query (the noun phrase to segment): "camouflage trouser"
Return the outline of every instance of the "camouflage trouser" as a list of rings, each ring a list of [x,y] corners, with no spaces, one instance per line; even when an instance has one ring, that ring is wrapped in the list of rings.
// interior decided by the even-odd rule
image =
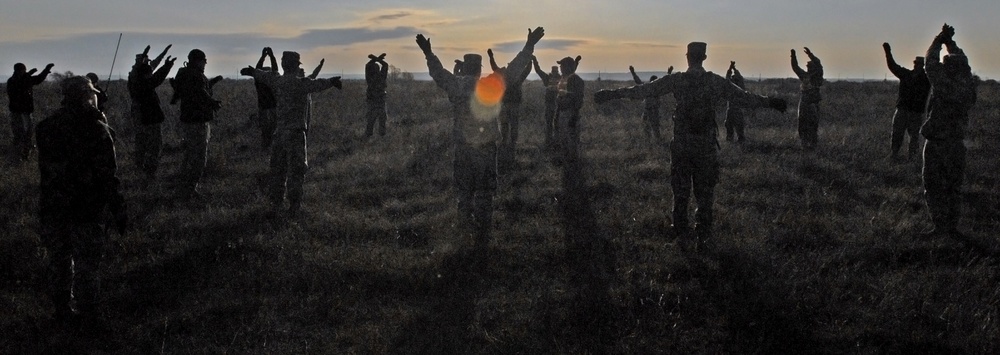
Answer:
[[[558,120],[556,119],[557,115],[557,110],[555,102],[546,101],[545,106],[544,120],[545,126],[544,130],[545,134],[545,146],[551,148],[557,144],[559,135],[558,136],[559,129]]]
[[[34,123],[31,113],[19,113],[11,112],[11,120],[10,125],[12,133],[11,145],[12,147],[11,151],[19,153],[18,158],[22,160],[26,160],[30,154],[34,146],[32,140],[34,133]]]
[[[271,146],[276,127],[277,117],[276,110],[273,108],[268,109],[258,108],[257,121],[257,125],[260,130],[261,138],[261,145],[263,148],[267,148]]]
[[[578,159],[579,157],[580,131],[579,133],[579,112],[574,110],[560,110],[557,118],[559,128],[559,143],[562,153],[562,158],[571,161]]]
[[[957,226],[960,215],[961,188],[966,162],[966,148],[962,140],[926,140],[924,151],[923,179],[927,204],[935,229],[946,231],[954,230]]]
[[[516,147],[519,131],[519,120],[521,112],[521,107],[520,103],[509,103],[502,106],[500,116],[501,149],[498,158],[503,166],[507,166],[515,160]]]
[[[365,134],[367,138],[373,135],[376,122],[378,123],[378,132],[380,136],[384,136],[386,133],[386,126],[387,116],[385,98],[379,98],[377,99],[367,99],[367,106],[366,121],[367,121]]]
[[[484,246],[489,240],[493,209],[492,202],[497,186],[497,146],[492,144],[477,147],[460,143],[455,146],[454,150],[453,173],[457,195],[457,210],[459,217],[458,226],[472,233],[478,246]]]
[[[210,125],[207,121],[203,123],[181,123],[183,138],[183,148],[184,152],[180,175],[182,188],[188,191],[195,191],[202,176],[207,162],[208,148],[208,144],[211,133]]]
[[[919,130],[924,117],[923,113],[896,108],[892,123],[891,144],[891,149],[890,153],[893,157],[897,156],[902,144],[905,134],[909,134],[908,158],[916,156],[919,146]]]
[[[689,228],[688,211],[688,206],[692,189],[697,204],[696,215],[697,228],[699,232],[710,233],[713,223],[714,188],[719,179],[720,169],[718,158],[718,146],[714,137],[689,135],[676,137],[670,144],[671,154],[671,185],[673,193],[673,227],[684,230]]]
[[[815,148],[818,142],[818,129],[820,114],[819,102],[807,103],[800,100],[798,108],[798,133],[804,147],[809,148]]]
[[[49,258],[48,272],[50,297],[55,307],[57,317],[69,316],[75,310],[83,314],[94,315],[97,310],[100,294],[100,266],[107,237],[104,226],[98,223],[53,223],[45,220],[42,225],[41,238],[48,252]]]
[[[162,133],[161,124],[156,123],[154,124],[137,124],[135,134],[135,145],[134,160],[137,167],[149,178],[154,178],[159,166],[161,153],[162,141]]]
[[[270,161],[270,170],[269,197],[274,207],[280,207],[285,198],[287,185],[287,197],[292,208],[298,208],[302,201],[304,176],[308,167],[306,134],[305,130],[280,129],[275,132],[275,141],[272,147]]]
[[[660,120],[659,109],[654,110],[646,109],[642,117],[643,121],[643,127],[647,138],[653,138],[658,142],[661,138]]]
[[[725,122],[724,122],[726,130],[726,141],[744,141],[745,137],[745,120],[744,109],[740,107],[736,107],[730,103],[727,108],[727,113]]]

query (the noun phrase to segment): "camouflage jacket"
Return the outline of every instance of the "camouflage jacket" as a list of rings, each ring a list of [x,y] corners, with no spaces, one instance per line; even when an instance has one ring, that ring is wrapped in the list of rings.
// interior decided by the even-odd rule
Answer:
[[[534,69],[536,73],[540,78],[543,84],[546,88],[545,99],[546,104],[554,104],[558,94],[558,85],[561,80],[561,76],[558,72],[546,73],[534,62]]]
[[[286,71],[284,75],[280,75],[276,72],[259,70],[254,70],[253,75],[254,79],[261,82],[271,89],[275,96],[276,101],[277,129],[294,130],[308,130],[310,122],[309,110],[310,106],[309,94],[325,90],[334,86],[331,80],[300,77],[295,73]]]
[[[925,112],[930,89],[930,82],[923,68],[912,70],[903,67],[897,64],[890,53],[886,53],[886,58],[888,67],[893,74],[900,80],[896,107],[913,112],[921,113]]]
[[[453,138],[456,144],[468,144],[479,146],[496,143],[499,137],[499,124],[498,115],[494,113],[481,113],[490,109],[477,109],[478,117],[473,111],[473,106],[477,106],[473,99],[479,78],[462,75],[456,75],[444,68],[438,57],[432,53],[427,53],[426,59],[429,72],[437,86],[446,92],[452,106],[453,118]],[[531,56],[535,47],[526,45],[510,63],[508,69],[519,73],[531,64]],[[506,87],[512,86],[515,78],[504,77]]]
[[[106,207],[113,213],[124,210],[124,199],[119,190],[120,182],[118,178],[114,137],[114,132],[104,121],[104,115],[94,107],[87,105],[64,107],[38,124],[36,134],[38,149],[38,163],[40,174],[40,214],[43,224],[52,221],[78,223],[99,222],[102,214]]]
[[[134,106],[138,108],[140,115],[139,119],[141,124],[147,125],[160,123],[164,121],[165,116],[162,110],[159,96],[156,90],[163,83],[172,67],[172,63],[168,63],[153,72],[151,68],[143,68],[144,64],[137,68],[135,72],[129,76],[127,86]]]
[[[928,109],[928,117],[921,129],[921,134],[928,140],[961,140],[965,138],[965,129],[968,124],[968,114],[977,99],[976,87],[977,83],[968,66],[960,72],[949,72],[940,60],[940,46],[933,46],[928,51],[926,57],[925,70],[931,85],[931,91]],[[950,54],[963,53],[958,47],[951,43],[949,49]]]
[[[801,101],[807,103],[819,103],[822,99],[820,88],[824,83],[823,74],[824,74],[822,64],[818,58],[810,54],[810,61],[813,62],[815,67],[807,71],[799,67],[796,56],[791,56],[791,66],[800,81]]]
[[[37,75],[33,75],[29,72],[14,75],[9,78],[6,85],[6,89],[9,100],[9,110],[13,113],[34,113],[34,104],[33,87],[40,84],[45,81],[50,72],[47,68]]]
[[[384,98],[386,95],[388,72],[389,68],[388,64],[381,64],[371,59],[366,65],[365,70],[365,77],[367,85],[366,94],[366,98],[369,100]]]
[[[212,98],[211,89],[208,78],[204,74],[203,70],[198,70],[192,67],[183,67],[177,71],[175,83],[177,95],[181,103],[179,121],[187,123],[193,123],[208,122],[214,119],[215,110],[218,106],[218,102]]]
[[[559,89],[557,99],[558,109],[560,112],[571,111],[574,116],[578,118],[579,111],[582,107],[584,96],[585,83],[577,74],[573,73],[568,75],[563,75],[559,83]]]
[[[720,102],[729,101],[738,106],[753,108],[767,106],[767,97],[750,93],[741,89],[724,78],[711,72],[707,72],[702,68],[690,68],[685,72],[672,74],[659,79],[648,84],[613,90],[621,97],[637,99],[653,95],[661,96],[672,92],[677,102],[673,117],[674,133],[675,138],[687,136],[707,136],[714,139],[717,135],[716,115],[715,108]]]

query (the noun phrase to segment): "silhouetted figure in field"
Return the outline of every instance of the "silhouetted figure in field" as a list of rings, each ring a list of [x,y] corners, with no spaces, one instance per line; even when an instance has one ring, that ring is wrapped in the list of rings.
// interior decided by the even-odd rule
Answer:
[[[907,69],[899,65],[894,61],[889,43],[883,43],[888,68],[900,81],[895,113],[893,117],[892,124],[890,154],[889,158],[894,161],[899,159],[898,153],[905,135],[909,134],[909,145],[907,153],[907,161],[918,155],[919,139],[918,133],[926,112],[926,105],[931,85],[924,69],[925,62],[924,57],[916,56],[913,62],[913,69]]]
[[[85,75],[91,82],[91,83],[98,92],[97,95],[98,109],[105,113],[106,109],[106,106],[109,98],[105,90],[99,86],[99,78],[96,73],[89,73]]]
[[[26,161],[34,147],[32,140],[35,125],[32,115],[34,111],[34,94],[33,87],[44,82],[54,65],[50,63],[37,75],[33,74],[38,70],[34,68],[28,71],[23,63],[15,63],[14,72],[7,82],[6,89],[9,100],[9,108],[11,115],[10,125],[12,134],[12,152],[17,152],[17,159],[21,162]]]
[[[502,76],[506,84],[503,95],[500,117],[501,149],[499,159],[500,170],[505,170],[514,166],[516,161],[516,147],[519,134],[519,124],[521,113],[522,91],[522,85],[533,68],[529,65],[519,72],[508,70],[508,67],[499,67],[496,63],[492,49],[487,50],[492,71]]]
[[[576,73],[581,56],[574,58],[566,57],[558,61],[562,75],[558,85],[558,92],[556,100],[558,113],[557,117],[560,135],[559,144],[561,148],[561,160],[570,162],[578,160],[579,154],[580,135],[579,128],[580,112],[583,102],[585,83]]]
[[[207,162],[208,146],[211,131],[210,122],[214,119],[216,111],[221,107],[221,101],[212,98],[212,87],[223,78],[219,75],[210,81],[204,74],[207,59],[205,53],[199,49],[194,49],[189,52],[187,66],[179,69],[175,79],[175,93],[180,102],[180,114],[179,119],[182,127],[184,158],[179,172],[180,184],[179,196],[183,198],[196,198],[201,197],[198,187]]]
[[[661,142],[660,115],[661,101],[659,95],[654,95],[643,99],[644,111],[642,116],[644,133],[646,134],[647,139],[658,143]],[[638,85],[645,84],[635,71],[634,67],[630,65],[629,70],[634,82]],[[649,83],[658,79],[657,75],[652,75],[649,80]]]
[[[727,111],[726,119],[724,123],[726,130],[726,140],[730,142],[735,141],[741,143],[745,142],[745,119],[746,109],[742,107],[727,102]],[[744,78],[736,67],[735,62],[732,60],[726,74],[726,79],[741,89],[746,90]]]
[[[453,121],[452,137],[454,146],[454,181],[457,198],[458,225],[463,236],[471,234],[474,238],[477,249],[482,250],[488,245],[493,211],[492,201],[497,187],[497,155],[499,140],[498,112],[480,102],[477,91],[477,85],[480,81],[482,57],[477,54],[465,54],[463,62],[462,75],[455,75],[444,68],[440,60],[432,51],[430,40],[418,33],[416,42],[425,56],[430,74],[437,86],[446,92],[452,105]],[[508,66],[508,70],[520,72],[530,65],[531,56],[535,45],[545,34],[542,27],[529,31],[525,45]]]
[[[546,73],[540,68],[537,58],[532,55],[532,62],[535,72],[540,78],[545,88],[545,92],[544,101],[545,105],[544,118],[544,131],[545,137],[544,142],[546,149],[551,149],[555,148],[558,141],[558,121],[556,118],[558,111],[556,99],[559,91],[559,84],[561,77],[558,66],[551,66],[551,73]]]
[[[803,147],[807,150],[814,150],[818,143],[818,127],[820,115],[820,103],[822,99],[820,88],[823,84],[823,68],[819,58],[812,53],[806,46],[804,50],[809,59],[806,65],[807,70],[802,70],[798,63],[795,50],[791,49],[791,67],[801,82],[800,89],[801,93],[798,111],[798,132]]]
[[[159,166],[162,146],[162,129],[161,124],[165,119],[157,89],[163,83],[173,66],[176,59],[168,56],[164,65],[154,72],[149,60],[143,56],[141,61],[133,67],[133,72],[129,76],[127,85],[132,102],[132,111],[135,127],[134,160],[137,167],[144,175],[143,185],[147,185],[155,180],[157,170]]]
[[[276,111],[276,100],[273,92],[269,87],[259,80],[254,80],[254,84],[257,95],[257,104],[258,110],[256,118],[261,137],[261,146],[268,149],[271,146],[277,120]],[[279,72],[277,61],[270,47],[265,47],[262,51],[261,56],[256,64],[255,69],[270,72]],[[263,66],[266,59],[270,59],[270,66]]]
[[[383,137],[386,133],[386,122],[387,118],[386,105],[386,94],[389,66],[385,61],[385,52],[376,57],[376,56],[369,54],[369,61],[365,67],[365,76],[367,84],[366,99],[367,107],[366,122],[366,137],[371,137],[374,132],[374,126],[377,122],[379,126],[379,135]]]
[[[100,265],[107,234],[105,226],[109,212],[118,233],[124,234],[128,222],[124,200],[119,187],[113,130],[107,125],[103,114],[97,107],[97,91],[88,79],[82,76],[74,76],[61,81],[63,100],[59,109],[37,125],[37,137],[39,153],[38,165],[40,174],[39,193],[39,218],[42,244],[48,249],[49,293],[55,308],[55,320],[85,330],[92,329],[99,321]]]
[[[626,98],[639,99],[651,96],[672,93],[678,102],[673,117],[674,138],[670,144],[671,156],[671,184],[674,198],[673,211],[673,233],[686,243],[689,229],[688,216],[688,204],[692,189],[697,203],[696,219],[697,223],[696,232],[699,241],[703,243],[710,241],[713,221],[714,188],[719,179],[718,140],[718,129],[715,119],[715,108],[719,101],[727,100],[745,107],[769,107],[784,113],[787,104],[785,100],[752,94],[741,89],[722,77],[703,68],[703,62],[706,58],[706,43],[693,42],[688,45],[687,54],[688,67],[687,71],[666,76],[648,84],[612,90],[602,90],[594,94],[595,102],[600,103],[611,99]]]
[[[961,189],[966,162],[965,131],[968,124],[968,115],[977,98],[976,90],[977,80],[973,75],[964,51],[954,41],[954,28],[946,24],[934,39],[926,54],[925,70],[931,85],[928,118],[919,131],[925,137],[923,176],[926,199],[934,227],[927,235],[960,235],[957,229],[960,213]],[[942,45],[947,47],[948,53],[942,62],[939,57]]]
[[[271,152],[268,193],[273,214],[278,214],[283,207],[287,189],[287,198],[289,202],[288,216],[296,217],[301,209],[304,175],[308,167],[307,146],[307,134],[310,122],[309,94],[325,90],[331,87],[341,89],[342,85],[339,76],[328,79],[317,79],[309,77],[302,78],[303,71],[300,67],[300,55],[296,52],[284,51],[281,60],[282,76],[273,71],[265,71],[248,67],[239,71],[243,75],[248,75],[270,87],[275,94],[278,121]],[[317,76],[320,68],[316,69]]]

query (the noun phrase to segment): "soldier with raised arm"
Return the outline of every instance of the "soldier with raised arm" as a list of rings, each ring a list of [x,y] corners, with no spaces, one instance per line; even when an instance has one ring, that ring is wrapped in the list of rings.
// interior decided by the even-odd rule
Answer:
[[[389,66],[384,59],[386,54],[382,53],[377,57],[369,53],[369,61],[365,67],[365,77],[367,85],[366,96],[367,109],[366,116],[366,129],[365,133],[366,137],[371,137],[374,132],[374,127],[377,122],[379,136],[385,136],[387,115],[386,108],[386,94]]]
[[[957,228],[960,215],[961,188],[965,169],[967,148],[964,144],[968,123],[969,113],[977,98],[976,88],[977,80],[973,75],[966,55],[953,39],[954,28],[946,24],[934,39],[926,54],[925,70],[931,85],[931,93],[928,111],[928,118],[921,128],[920,132],[926,140],[924,150],[923,180],[926,200],[934,228],[924,236],[946,235],[961,236]],[[941,62],[940,54],[942,45],[947,47],[948,53]]]
[[[745,109],[727,102],[727,112],[726,119],[724,123],[726,130],[726,140],[732,142],[734,140],[741,143],[745,141]],[[726,75],[726,79],[740,88],[745,90],[745,83],[744,78],[736,67],[735,61],[731,61],[730,67],[728,69]]]
[[[818,143],[818,129],[820,114],[820,103],[822,99],[820,88],[823,84],[823,68],[819,59],[805,46],[805,52],[809,58],[806,66],[808,70],[804,70],[799,66],[795,50],[791,49],[791,66],[801,83],[800,88],[801,93],[798,110],[798,132],[803,147],[807,150],[814,150]]]
[[[907,154],[908,161],[917,155],[919,146],[919,137],[918,133],[926,112],[927,99],[930,91],[930,84],[924,69],[925,61],[924,57],[916,56],[913,62],[913,69],[907,69],[897,64],[893,58],[889,43],[882,43],[889,70],[899,79],[898,97],[896,103],[896,110],[892,120],[892,126],[889,158],[894,161],[899,159],[899,152],[905,135],[909,134],[909,144]]]
[[[545,88],[544,103],[545,101],[544,121],[545,147],[549,149],[555,148],[558,137],[558,122],[556,118],[558,112],[557,107],[556,100],[559,90],[558,85],[561,79],[561,75],[558,66],[551,66],[551,73],[546,73],[540,68],[537,58],[532,55],[532,64],[536,74],[539,76]]]
[[[223,78],[218,76],[210,80],[203,74],[207,63],[206,53],[199,49],[194,49],[189,52],[187,66],[179,69],[174,80],[175,88],[175,94],[180,101],[180,110],[179,121],[181,122],[184,146],[184,152],[183,161],[179,170],[180,186],[179,196],[183,198],[194,198],[201,197],[198,187],[203,174],[207,160],[211,128],[210,122],[215,119],[215,113],[221,106],[221,101],[214,99],[212,95],[212,86]]]
[[[706,57],[706,44],[702,42],[691,42],[687,48],[688,69],[684,72],[672,74],[647,84],[612,90],[601,90],[594,94],[595,102],[600,103],[608,100],[622,98],[640,99],[655,95],[664,95],[672,93],[678,102],[673,117],[673,140],[670,144],[671,158],[671,171],[670,176],[674,199],[673,204],[673,233],[686,243],[689,237],[688,204],[692,190],[697,204],[695,234],[699,243],[709,242],[712,236],[714,188],[719,179],[718,138],[715,109],[718,103],[727,100],[746,107],[769,107],[784,113],[787,103],[782,99],[770,98],[746,92],[719,75],[707,71],[702,67]]]
[[[453,121],[452,136],[454,147],[453,174],[457,200],[458,225],[464,236],[471,234],[477,249],[482,250],[488,245],[492,219],[492,202],[497,186],[497,154],[499,138],[497,113],[485,108],[477,94],[477,85],[480,81],[482,56],[475,54],[465,54],[463,62],[462,75],[458,76],[444,68],[440,60],[432,51],[430,39],[418,33],[416,42],[425,56],[430,74],[438,87],[445,91],[452,106]],[[535,45],[545,34],[542,27],[529,31],[524,47],[509,65],[508,70],[520,72],[530,65],[531,56]]]
[[[585,83],[575,72],[582,57],[578,55],[576,58],[566,57],[558,61],[562,75],[558,87],[558,93],[556,99],[558,113],[557,118],[560,129],[560,135],[559,144],[561,148],[561,160],[568,162],[576,161],[579,156],[579,149],[580,133],[579,129],[580,113],[583,104]]]
[[[254,84],[257,95],[257,125],[260,131],[262,148],[269,148],[272,144],[275,127],[277,121],[276,110],[276,100],[273,92],[269,87],[259,80],[254,80]],[[254,69],[265,71],[279,72],[277,61],[270,47],[264,47],[260,57]],[[264,63],[266,59],[269,59],[270,65],[265,67]]]
[[[660,113],[661,101],[659,96],[655,95],[643,99],[644,110],[642,118],[643,122],[643,129],[648,140],[653,140],[657,143],[661,142],[660,121]],[[638,85],[645,84],[635,71],[634,67],[630,65],[629,70],[634,82]],[[652,75],[649,80],[649,83],[658,79],[657,75]]]
[[[282,210],[286,196],[289,203],[288,215],[295,218],[301,211],[304,175],[308,167],[307,146],[307,134],[310,122],[309,111],[309,94],[333,87],[340,89],[342,85],[339,76],[328,79],[303,78],[300,57],[297,52],[284,51],[281,59],[282,75],[274,71],[263,71],[251,67],[243,68],[240,73],[254,78],[271,88],[275,94],[278,121],[271,152],[268,195],[271,203],[271,212],[276,215]]]
[[[15,63],[14,68],[14,74],[7,80],[6,89],[9,100],[9,108],[11,115],[10,127],[12,132],[11,151],[17,152],[18,161],[23,162],[27,160],[35,145],[32,142],[35,125],[32,115],[35,108],[33,87],[45,81],[54,64],[50,63],[37,75],[33,75],[38,69],[28,71],[24,63]]]
[[[509,71],[507,67],[499,67],[496,63],[492,49],[488,49],[489,62],[494,73],[503,76],[506,84],[502,99],[502,103],[500,117],[501,151],[499,158],[500,169],[505,170],[514,166],[519,129],[519,121],[521,113],[522,91],[522,85],[524,81],[531,72],[532,66],[527,66],[520,72]]]
[[[159,165],[162,146],[162,131],[161,124],[165,119],[157,89],[164,81],[172,68],[176,59],[168,56],[164,65],[154,71],[148,58],[135,65],[133,74],[129,76],[127,86],[133,102],[133,118],[135,126],[134,160],[137,168],[142,172],[144,177],[142,182],[144,186],[154,182]]]

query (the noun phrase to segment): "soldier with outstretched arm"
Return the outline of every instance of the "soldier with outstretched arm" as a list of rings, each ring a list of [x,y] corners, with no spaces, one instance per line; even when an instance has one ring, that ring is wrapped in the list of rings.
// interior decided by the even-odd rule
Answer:
[[[898,154],[905,135],[909,134],[909,144],[907,152],[907,160],[911,159],[917,155],[919,144],[919,137],[918,133],[926,112],[926,104],[930,89],[930,84],[924,69],[925,57],[916,56],[913,62],[913,69],[907,69],[897,64],[893,58],[889,43],[882,43],[888,68],[899,80],[898,97],[896,103],[896,110],[893,116],[890,145],[890,160],[899,160]]]
[[[654,139],[657,143],[661,141],[660,122],[660,113],[659,115],[661,104],[660,97],[655,95],[650,97],[644,98],[644,110],[642,118],[644,131],[648,139]],[[634,67],[630,65],[629,70],[634,82],[638,85],[645,84],[635,71]],[[652,75],[649,80],[651,82],[658,79],[657,75]]]
[[[521,112],[522,90],[522,85],[531,71],[532,67],[527,65],[521,72],[514,72],[505,67],[499,67],[496,63],[492,49],[488,49],[489,62],[494,73],[503,76],[506,84],[503,96],[500,116],[501,150],[499,165],[503,171],[514,165],[519,129],[519,121]]]
[[[804,70],[799,66],[795,50],[791,49],[791,66],[801,83],[800,88],[801,93],[798,111],[798,132],[803,147],[807,150],[814,150],[818,143],[818,126],[820,115],[820,103],[822,99],[820,88],[823,83],[823,68],[819,59],[805,46],[804,51],[810,59],[807,63],[807,70]]]
[[[674,130],[673,140],[670,144],[671,158],[671,171],[670,176],[674,199],[673,204],[673,233],[686,243],[689,237],[688,204],[692,190],[697,204],[695,237],[702,243],[710,242],[712,233],[714,189],[720,174],[715,107],[719,102],[727,100],[746,107],[769,107],[784,113],[787,104],[785,100],[752,94],[739,88],[719,75],[706,71],[703,67],[703,62],[706,58],[706,44],[702,42],[691,42],[687,48],[688,69],[684,72],[669,75],[647,84],[612,90],[601,90],[594,94],[594,100],[598,103],[621,98],[641,99],[655,95],[661,96],[672,93],[678,102],[673,116]]]
[[[425,56],[430,74],[437,86],[446,92],[452,107],[453,120],[452,137],[454,148],[453,160],[455,190],[458,194],[457,198],[458,226],[464,236],[472,234],[477,250],[482,250],[488,245],[493,211],[492,200],[497,187],[497,154],[499,139],[498,118],[490,113],[482,113],[489,110],[474,110],[473,107],[481,104],[476,102],[475,91],[481,72],[482,57],[477,54],[465,54],[463,62],[462,75],[456,75],[444,68],[440,60],[432,51],[430,40],[419,33],[416,37],[416,42]],[[529,31],[526,42],[523,48],[509,65],[508,70],[520,72],[530,65],[531,56],[535,45],[544,35],[544,30],[539,27]]]
[[[544,104],[545,102],[544,121],[545,147],[549,149],[555,148],[559,131],[558,122],[556,119],[557,111],[556,99],[559,91],[558,84],[561,80],[561,76],[558,66],[551,66],[551,73],[546,73],[540,68],[537,58],[532,55],[532,64],[536,74],[539,76],[545,88]]]
[[[35,145],[32,142],[35,125],[32,115],[35,109],[33,88],[45,81],[54,64],[50,63],[45,66],[41,73],[34,75],[37,69],[28,70],[23,63],[15,63],[14,72],[7,82],[6,89],[9,100],[9,108],[11,115],[10,127],[12,132],[11,151],[16,152],[18,161],[23,162],[27,160]]]
[[[967,148],[964,144],[968,123],[969,113],[977,98],[976,90],[977,80],[973,75],[964,51],[954,41],[954,28],[946,24],[934,39],[926,54],[925,70],[931,85],[931,96],[928,107],[928,118],[921,128],[920,132],[926,140],[924,150],[923,180],[926,200],[934,228],[924,236],[948,235],[961,236],[957,228],[960,215],[961,190],[965,168]],[[940,55],[942,45],[947,48],[948,52],[942,63]]]

